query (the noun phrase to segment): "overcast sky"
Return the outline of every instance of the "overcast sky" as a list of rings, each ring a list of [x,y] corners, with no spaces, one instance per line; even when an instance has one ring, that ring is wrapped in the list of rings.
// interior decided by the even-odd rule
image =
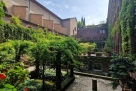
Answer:
[[[100,21],[106,21],[108,8],[108,1],[110,0],[36,0],[40,3],[54,13],[58,16],[63,19],[67,18],[76,17],[78,21],[81,20],[82,15],[84,18],[85,16],[86,21],[86,25],[95,24],[99,24]]]

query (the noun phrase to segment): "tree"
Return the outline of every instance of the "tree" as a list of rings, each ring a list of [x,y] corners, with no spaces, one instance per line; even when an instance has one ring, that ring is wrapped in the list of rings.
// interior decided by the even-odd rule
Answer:
[[[43,55],[44,51],[48,50],[47,47],[48,44],[45,40],[41,39],[44,41],[39,41],[34,44],[33,43],[33,47],[32,45],[30,49],[31,53],[31,56],[35,59],[34,63],[35,61],[36,68],[34,74],[32,74],[32,79],[33,77],[36,78],[40,78],[39,69],[40,71],[39,67],[43,60],[44,62],[45,60],[45,58],[47,54],[48,53],[44,54]]]
[[[84,26],[86,26],[85,21],[85,16],[84,19]]]
[[[29,45],[30,47],[33,43],[29,41],[25,41],[15,40],[14,41],[10,40],[9,41],[4,43],[0,44],[0,51],[8,54],[6,55],[7,54],[2,55],[6,58],[8,58],[6,59],[11,61],[12,60],[16,62],[20,62],[20,59],[23,54],[27,54],[28,52]],[[9,58],[10,56],[10,60]]]
[[[2,1],[0,1],[0,23],[4,22],[2,21],[2,17],[6,14],[4,14],[4,9],[3,8],[5,5],[6,4]]]
[[[83,22],[83,26],[85,26],[85,17],[82,16],[81,19],[82,24]]]
[[[81,46],[83,46],[87,53],[88,51],[90,53],[95,51],[96,47],[96,43],[80,43]]]
[[[84,26],[83,23],[84,22],[78,21],[77,23],[77,27],[80,28]]]
[[[2,35],[3,39],[5,38],[9,40],[1,44],[0,45],[0,62],[5,61],[5,59],[19,63],[20,59],[20,57],[24,54],[26,54],[34,58],[35,63],[36,67],[36,70],[38,73],[36,73],[36,77],[39,77],[39,67],[41,64],[48,60],[54,62],[56,66],[56,88],[59,89],[61,88],[61,61],[64,56],[67,56],[68,58],[69,59],[65,61],[69,61],[70,64],[68,65],[71,65],[71,76],[73,76],[73,70],[74,60],[80,56],[81,56],[82,48],[75,39],[71,37],[61,36],[57,34],[52,34],[48,32],[46,32],[42,29],[41,28],[35,31],[34,29],[26,28],[22,27],[24,26],[15,25],[11,25],[6,23],[3,25],[3,29],[0,29],[0,33],[1,31],[3,35],[7,34],[9,36],[3,36]],[[11,41],[8,39],[12,39],[14,41]],[[44,68],[45,64],[42,64]],[[14,72],[15,71],[10,72],[13,74]],[[44,73],[44,69],[43,70],[43,75]],[[2,44],[2,49],[1,47]],[[44,79],[44,74],[43,77]],[[43,82],[44,84],[44,81]]]
[[[12,41],[10,40],[4,43],[0,44],[0,62],[1,62],[0,66],[0,70],[1,72],[4,71],[7,76],[6,80],[4,81],[6,85],[7,83],[12,85],[16,87],[17,87],[24,82],[24,79],[25,81],[28,77],[28,72],[29,74],[28,69],[27,71],[24,67],[24,65],[21,61],[20,63],[20,58],[23,54],[27,54],[27,49],[29,44],[30,46],[31,42],[29,41],[24,41],[16,40]]]
[[[54,52],[55,57],[56,73],[56,89],[60,89],[61,87],[61,61],[64,56],[64,55],[68,57],[68,60],[65,61],[69,61],[71,66],[71,76],[73,76],[73,63],[75,58],[77,58],[77,56],[81,56],[81,52],[82,48],[78,43],[78,42],[71,37],[64,37],[55,35],[51,37],[50,38],[49,50],[53,52]]]
[[[78,21],[77,24],[78,28],[86,26],[85,23],[85,16],[84,19],[82,15],[81,20],[82,21]]]
[[[81,20],[81,21],[84,25],[84,20],[82,15]]]
[[[104,21],[100,21],[99,24],[105,24],[107,22]]]
[[[134,63],[134,59],[132,59],[130,55],[129,56],[125,57],[127,56],[123,57],[120,57],[120,56],[111,60],[112,66],[111,64],[110,68],[112,71],[111,76],[114,78],[118,78],[114,80],[112,84],[113,84],[113,89],[116,89],[119,84],[121,85],[124,90],[124,88],[128,89],[132,89],[132,91],[134,91],[136,88],[135,86],[136,82],[135,80],[130,77],[129,72],[135,72],[136,71],[135,67],[136,69],[136,65]]]

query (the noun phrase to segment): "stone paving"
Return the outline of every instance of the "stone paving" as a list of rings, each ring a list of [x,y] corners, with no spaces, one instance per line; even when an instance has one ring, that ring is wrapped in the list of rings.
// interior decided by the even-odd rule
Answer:
[[[66,91],[93,91],[92,88],[92,79],[95,79],[93,80],[97,79],[97,91],[122,91],[120,87],[116,88],[118,89],[113,90],[111,85],[111,81],[101,79],[89,77],[80,76],[76,75],[76,79],[75,80],[69,87]]]

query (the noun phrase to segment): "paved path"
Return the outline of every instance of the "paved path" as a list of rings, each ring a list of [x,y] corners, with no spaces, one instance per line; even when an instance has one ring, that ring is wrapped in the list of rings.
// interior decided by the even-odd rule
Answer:
[[[98,90],[96,91],[122,91],[120,87],[119,87],[115,90],[113,90],[111,84],[110,85],[111,81],[101,79],[89,77],[80,76],[76,75],[76,79],[75,80],[66,91],[92,91],[92,79],[97,79],[97,88]]]

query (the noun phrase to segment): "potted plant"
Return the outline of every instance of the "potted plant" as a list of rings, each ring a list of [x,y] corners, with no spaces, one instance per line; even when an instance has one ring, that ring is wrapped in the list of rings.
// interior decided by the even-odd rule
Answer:
[[[106,54],[106,56],[111,56],[112,50],[113,49],[109,47],[105,47],[104,50],[104,51]]]
[[[136,89],[135,83],[136,85],[136,80],[135,80],[131,77],[130,76],[128,72],[136,70],[135,69],[135,65],[131,62],[133,62],[130,58],[126,57],[119,57],[111,60],[112,65],[110,67],[111,72],[112,71],[111,75],[113,78],[117,78],[117,79],[113,81],[112,86],[113,84],[113,89],[117,89],[115,88],[119,85],[122,87],[123,91],[131,91],[131,88],[133,90],[132,91],[136,91],[134,90],[133,89]]]

